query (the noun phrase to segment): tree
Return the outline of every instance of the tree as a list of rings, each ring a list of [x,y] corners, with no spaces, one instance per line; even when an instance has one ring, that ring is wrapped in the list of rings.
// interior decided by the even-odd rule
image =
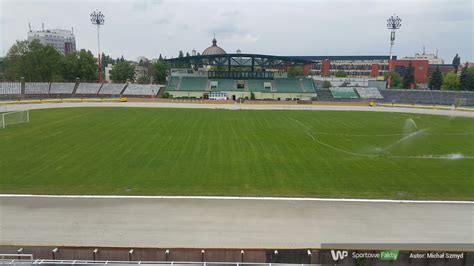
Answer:
[[[179,53],[178,58],[183,58],[184,56],[184,54],[182,50],[180,50]]]
[[[190,56],[189,52],[186,52],[186,57],[190,57]]]
[[[161,84],[165,84],[166,82],[167,71],[168,71],[170,67],[169,66],[165,61],[157,61],[153,66],[153,78],[155,83]]]
[[[328,88],[332,87],[332,85],[330,81],[326,80],[322,83],[322,87],[324,88]]]
[[[287,73],[288,75],[288,77],[299,77],[303,76],[304,72],[303,67],[299,66],[290,66]]]
[[[120,83],[126,82],[128,80],[130,81],[135,79],[135,67],[128,62],[129,61],[123,61],[125,62],[120,62],[115,64],[110,72],[110,77],[113,82]]]
[[[91,81],[96,80],[98,75],[97,66],[96,60],[91,52],[84,49],[82,49],[78,52],[75,52],[67,55],[62,58],[61,65],[61,72],[63,80],[70,81],[75,81],[76,77],[83,81]]]
[[[250,96],[250,100],[255,100],[255,96],[254,92],[251,92]]]
[[[416,83],[415,82],[414,75],[414,70],[412,66],[411,62],[410,62],[403,77],[403,81],[402,84],[403,89],[407,89],[411,88],[412,84]]]
[[[158,60],[161,61],[163,60],[162,54],[160,52]]]
[[[440,90],[443,82],[443,80],[441,72],[440,73],[438,66],[435,71],[431,74],[428,86],[430,90]]]
[[[136,82],[136,83],[141,84],[149,84],[150,82],[150,77],[148,76],[142,76],[138,78]]]
[[[386,81],[387,79],[387,82],[390,78],[390,88],[400,88],[402,84],[403,80],[403,79],[398,72],[392,71],[394,72],[386,73],[384,75]]]
[[[469,68],[467,61],[466,64],[463,69],[460,76],[460,88],[461,90],[470,91],[474,91],[474,68]]]
[[[18,41],[10,48],[4,61],[5,73],[6,78],[10,80],[18,80],[22,77],[24,77],[26,81],[50,81],[54,79],[60,79],[59,73],[60,67],[60,62],[62,55],[49,45],[42,45],[37,39],[31,42],[25,41]]]
[[[442,89],[445,90],[459,90],[460,86],[460,82],[458,77],[457,74],[451,71],[452,72],[448,72],[444,77],[442,85]]]
[[[347,74],[344,70],[340,69],[341,70],[337,70],[335,73],[335,76],[338,77],[347,77]]]
[[[0,80],[4,81],[6,77],[5,76],[5,67],[4,58],[0,58]]]
[[[458,52],[453,59],[452,61],[452,65],[453,64],[455,69],[455,73],[457,73],[459,65],[460,65],[460,58],[458,54]]]

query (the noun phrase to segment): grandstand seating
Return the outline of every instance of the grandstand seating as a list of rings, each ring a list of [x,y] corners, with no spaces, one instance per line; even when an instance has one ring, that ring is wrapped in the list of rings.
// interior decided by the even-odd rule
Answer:
[[[329,101],[334,100],[334,98],[330,90],[328,89],[317,89],[316,92],[318,100],[325,101]]]
[[[168,83],[167,88],[167,89],[172,90],[177,90],[179,81],[179,77],[171,77]]]
[[[208,88],[208,79],[205,77],[181,77],[181,79],[178,83],[177,90],[184,91],[206,91]]]
[[[464,91],[460,92],[452,91],[443,91],[421,90],[411,90],[389,89],[380,90],[381,95],[385,98],[381,102],[391,103],[414,104],[426,104],[430,105],[434,104],[445,105],[450,105],[455,104],[457,99],[463,99],[466,106],[474,106],[474,92],[468,92]]]
[[[301,84],[301,81],[297,79],[277,79],[273,80],[273,90],[275,90],[278,92],[283,92],[292,93],[303,92],[303,88]]]
[[[355,88],[360,97],[360,98],[371,99],[380,99],[384,97],[382,96],[377,88],[367,88],[357,87],[359,88]]]
[[[0,95],[12,95],[21,94],[21,83],[19,82],[1,82],[0,85]]]
[[[120,84],[108,83],[104,83],[101,88],[99,92],[100,95],[120,95],[123,90],[126,84]]]
[[[47,82],[26,82],[25,85],[25,93],[28,94],[48,94],[49,92],[49,85],[51,85]]]
[[[51,83],[49,94],[72,94],[76,84],[74,83]]]
[[[217,81],[218,83],[218,88],[214,91],[234,91],[238,90],[236,84],[234,80],[228,79],[220,79],[218,80],[211,80],[211,82],[213,81]],[[242,88],[241,90],[243,90]]]
[[[265,90],[264,86],[264,82],[263,80],[259,80],[249,79],[251,80],[247,80],[247,86],[246,90],[252,91],[255,92],[264,92]]]
[[[303,90],[306,92],[314,92],[315,90],[314,85],[311,79],[306,79],[306,78],[302,80]]]
[[[102,85],[101,83],[80,83],[75,93],[78,94],[97,94]]]
[[[330,90],[334,98],[339,99],[357,99],[358,97],[353,88],[345,87],[331,87]]]
[[[161,87],[158,85],[151,85],[133,84],[129,84],[125,90],[123,94],[123,95],[132,96],[139,96],[137,95],[144,96],[153,96],[157,95]]]

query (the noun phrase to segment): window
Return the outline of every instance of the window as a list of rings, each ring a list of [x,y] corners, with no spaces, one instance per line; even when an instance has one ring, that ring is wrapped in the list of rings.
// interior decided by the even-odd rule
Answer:
[[[218,88],[218,81],[211,81],[210,84],[211,90],[214,90]]]
[[[271,90],[272,89],[271,82],[264,82],[264,89],[269,90]]]
[[[237,88],[240,89],[244,89],[245,85],[245,81],[243,80],[238,80],[237,83]]]

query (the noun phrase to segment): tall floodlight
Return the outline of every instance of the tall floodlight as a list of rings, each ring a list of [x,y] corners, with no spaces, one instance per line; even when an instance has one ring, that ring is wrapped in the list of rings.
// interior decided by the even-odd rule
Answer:
[[[100,42],[100,37],[99,32],[101,24],[102,25],[104,25],[105,19],[104,21],[105,16],[99,11],[96,10],[91,13],[90,16],[92,24],[96,25],[97,26],[97,30],[98,50],[98,60],[99,78],[99,82],[102,82],[102,65],[101,61]]]
[[[387,27],[390,31],[391,29],[390,42],[391,40],[390,49],[390,60],[392,60],[392,50],[395,40],[395,31],[401,27],[401,19],[397,16],[395,14],[388,19],[387,20]]]

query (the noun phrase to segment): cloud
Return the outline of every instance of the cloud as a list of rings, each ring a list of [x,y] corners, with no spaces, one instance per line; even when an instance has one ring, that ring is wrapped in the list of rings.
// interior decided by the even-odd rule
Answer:
[[[159,5],[163,3],[163,1],[161,0],[135,0],[133,1],[132,10],[135,11],[147,11],[154,8]]]
[[[161,25],[165,24],[169,24],[171,23],[169,19],[167,18],[157,18],[159,19],[155,19],[153,22],[153,24]]]
[[[474,61],[473,38],[473,0],[407,0],[393,1],[371,0],[352,1],[346,0],[206,0],[193,1],[187,0],[64,0],[0,0],[1,45],[0,52],[6,53],[15,40],[26,40],[28,21],[37,30],[43,21],[46,27],[67,29],[74,27],[77,49],[97,50],[96,30],[89,22],[89,13],[98,8],[106,15],[106,24],[101,29],[101,49],[113,57],[124,56],[132,59],[142,55],[151,58],[157,57],[160,53],[164,56],[177,56],[179,50],[190,51],[194,48],[200,51],[209,46],[214,32],[220,46],[229,51],[234,51],[239,48],[248,53],[263,53],[281,55],[310,55],[389,54],[389,33],[385,25],[386,19],[395,12],[402,18],[402,27],[398,32],[394,50],[397,57],[412,56],[424,45],[434,51],[439,48],[440,56],[449,62],[458,51],[463,61]]]

